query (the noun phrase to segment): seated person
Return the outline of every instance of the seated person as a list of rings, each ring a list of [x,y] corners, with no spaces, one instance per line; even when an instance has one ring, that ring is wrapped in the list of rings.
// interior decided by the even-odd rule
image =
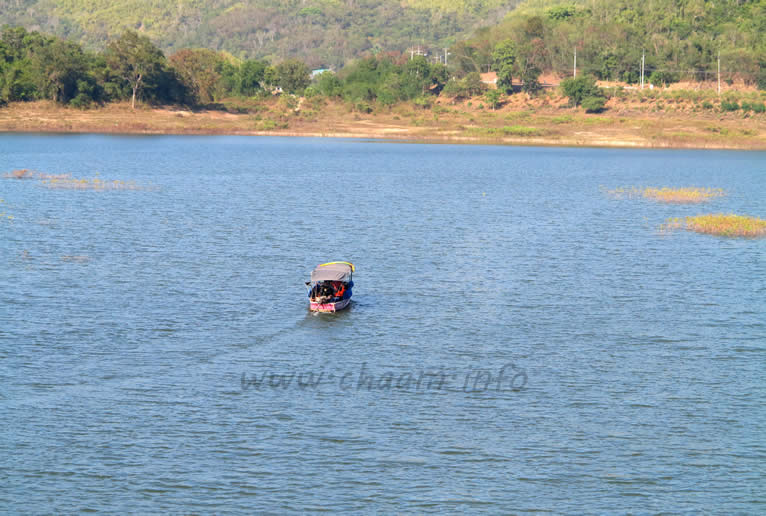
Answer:
[[[333,281],[332,284],[334,292],[334,296],[340,298],[342,298],[345,293],[346,288],[344,284],[342,282],[338,281]]]

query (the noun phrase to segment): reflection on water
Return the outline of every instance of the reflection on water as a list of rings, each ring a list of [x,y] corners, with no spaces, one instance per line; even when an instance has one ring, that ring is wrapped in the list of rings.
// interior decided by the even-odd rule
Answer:
[[[0,506],[6,512],[243,512],[337,511],[596,512],[761,512],[766,418],[764,411],[766,240],[732,240],[688,233],[662,234],[657,227],[668,218],[718,211],[766,216],[764,153],[558,149],[399,144],[309,139],[199,137],[5,136],[0,137],[3,172],[24,169],[153,185],[152,189],[47,189],[31,181],[0,180],[1,211],[14,216],[0,223],[0,376],[0,467],[5,471]],[[352,308],[336,314],[310,314],[304,284],[315,264],[341,259],[357,264]],[[659,204],[642,199],[615,199],[602,192],[627,185],[722,187],[728,194],[701,206]]]

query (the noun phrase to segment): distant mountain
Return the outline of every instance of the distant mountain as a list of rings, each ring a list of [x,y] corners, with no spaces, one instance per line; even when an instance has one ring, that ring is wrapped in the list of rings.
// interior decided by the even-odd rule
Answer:
[[[520,0],[174,0],[1,0],[0,5],[0,24],[16,25],[58,35],[81,43],[90,48],[103,48],[107,39],[117,36],[128,27],[148,36],[169,54],[181,48],[200,47],[226,51],[238,57],[264,57],[276,60],[293,57],[303,59],[312,67],[340,66],[363,53],[406,52],[410,47],[440,48],[452,45],[479,27],[497,24]]]

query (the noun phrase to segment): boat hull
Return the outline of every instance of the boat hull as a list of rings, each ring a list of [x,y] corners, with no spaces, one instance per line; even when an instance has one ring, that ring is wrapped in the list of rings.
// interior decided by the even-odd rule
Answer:
[[[310,310],[320,312],[335,312],[343,309],[347,307],[350,303],[350,298],[346,298],[335,302],[326,303],[310,302]]]

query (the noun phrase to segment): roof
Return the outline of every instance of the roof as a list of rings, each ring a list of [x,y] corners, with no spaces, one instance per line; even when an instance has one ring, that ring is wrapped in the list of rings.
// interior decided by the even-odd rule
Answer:
[[[322,281],[341,281],[346,282],[350,281],[354,270],[353,264],[346,262],[330,262],[317,266],[311,274],[311,282]]]

